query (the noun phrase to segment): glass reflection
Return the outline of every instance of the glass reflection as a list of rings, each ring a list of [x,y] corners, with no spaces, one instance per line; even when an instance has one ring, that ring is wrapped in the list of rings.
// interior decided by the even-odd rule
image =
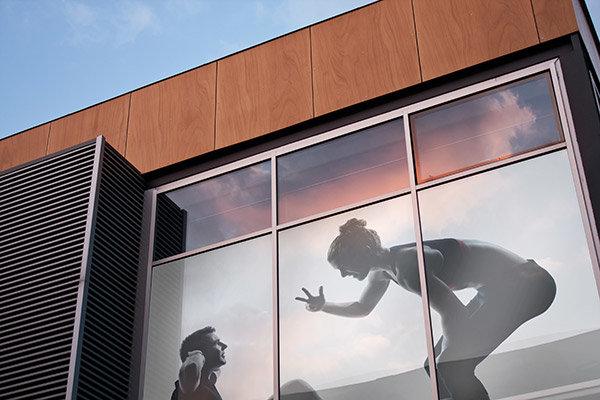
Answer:
[[[408,178],[403,120],[397,119],[280,157],[277,162],[278,174],[278,215],[280,224],[320,212],[329,210],[397,190],[408,187]]]
[[[385,399],[392,398],[423,399],[432,398],[431,386],[423,366],[427,354],[421,300],[418,294],[418,273],[414,243],[413,219],[410,198],[406,196],[280,232],[279,248],[280,322],[280,374],[282,382],[294,379],[302,379],[312,385],[323,398],[358,399]],[[416,276],[417,284],[408,287],[401,279],[397,263],[400,258],[405,262],[404,268],[411,272],[405,276]],[[412,241],[412,250],[395,245]],[[409,290],[396,289],[397,284]],[[349,275],[355,279],[340,279]]]
[[[217,392],[225,399],[264,400],[271,396],[273,385],[273,338],[271,236],[265,236],[153,268],[144,393],[144,399],[190,398],[184,396],[172,397],[176,384],[180,387],[194,387],[188,382],[196,382],[194,371],[202,370],[197,391],[206,394]],[[216,384],[211,370],[218,375]],[[194,391],[190,396],[201,396]],[[212,326],[215,330],[202,330]],[[199,358],[198,351],[203,352]]]
[[[416,114],[411,117],[418,181],[422,182],[489,162],[501,159],[533,149],[561,141],[562,136],[548,74],[543,74],[433,109]]]
[[[271,186],[270,161],[241,169],[176,190],[158,196],[158,210],[163,212],[157,214],[155,259],[191,250],[250,233],[269,227],[271,220]]]
[[[419,195],[430,301],[436,339],[436,360],[441,398],[464,399],[497,399],[526,394],[540,396],[539,391],[550,390],[555,393],[570,392],[569,398],[587,398],[569,385],[581,385],[600,393],[600,349],[593,342],[600,339],[600,317],[597,312],[600,303],[566,152],[562,151],[422,191]]]

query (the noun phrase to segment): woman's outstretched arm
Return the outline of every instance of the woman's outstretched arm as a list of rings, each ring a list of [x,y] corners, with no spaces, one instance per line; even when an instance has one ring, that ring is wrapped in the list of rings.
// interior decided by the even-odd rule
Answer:
[[[335,315],[346,317],[363,317],[369,314],[379,302],[389,286],[389,279],[380,271],[376,271],[369,274],[367,283],[358,301],[343,303],[326,302],[322,285],[319,289],[319,294],[314,296],[305,288],[301,288],[307,298],[299,297],[294,299],[306,303],[306,309],[313,312],[320,311]]]

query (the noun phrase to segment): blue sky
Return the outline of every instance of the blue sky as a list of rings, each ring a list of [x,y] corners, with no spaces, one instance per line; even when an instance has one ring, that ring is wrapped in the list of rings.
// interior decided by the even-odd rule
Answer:
[[[16,133],[173,75],[330,17],[372,2],[372,0],[162,0],[106,0],[102,1],[50,0],[0,0],[0,138]],[[588,0],[591,13],[597,19],[600,15],[600,0]]]

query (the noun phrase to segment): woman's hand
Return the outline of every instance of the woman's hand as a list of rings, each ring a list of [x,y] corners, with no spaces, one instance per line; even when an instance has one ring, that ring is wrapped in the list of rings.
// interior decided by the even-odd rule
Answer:
[[[313,296],[306,288],[302,288],[302,291],[306,294],[306,298],[301,297],[297,297],[294,299],[306,303],[305,306],[308,311],[314,312],[321,311],[325,305],[325,299],[323,291],[323,286],[319,286],[319,293],[317,296]]]

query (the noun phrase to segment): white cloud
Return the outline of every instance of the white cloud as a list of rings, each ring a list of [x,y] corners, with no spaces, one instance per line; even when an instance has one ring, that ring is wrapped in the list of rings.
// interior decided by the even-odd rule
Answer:
[[[126,2],[121,5],[113,22],[116,29],[115,38],[118,44],[122,44],[134,42],[137,36],[144,30],[150,30],[156,32],[159,26],[158,21],[154,12],[149,6],[141,2],[133,1]]]

